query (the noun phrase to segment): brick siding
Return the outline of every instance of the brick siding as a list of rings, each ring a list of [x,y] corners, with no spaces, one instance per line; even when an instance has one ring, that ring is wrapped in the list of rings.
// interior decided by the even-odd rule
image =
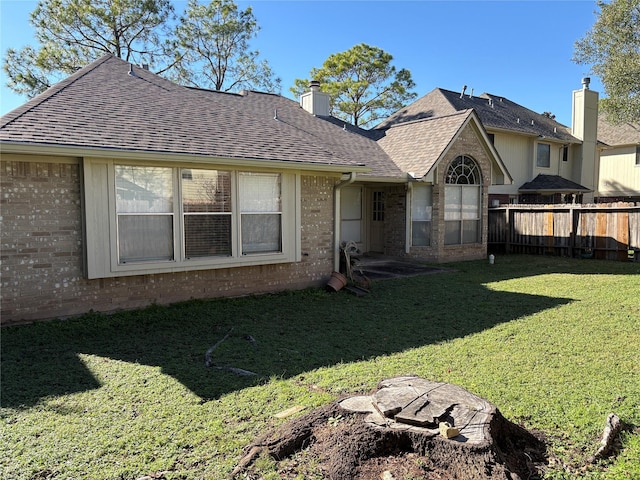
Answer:
[[[1,161],[2,183],[1,211],[2,216],[0,285],[1,289],[0,321],[2,325],[76,315],[91,311],[111,312],[147,306],[154,303],[165,304],[197,298],[208,298],[280,291],[324,285],[333,268],[333,188],[339,179],[328,176],[302,175],[301,180],[302,226],[301,230],[302,262],[271,265],[89,280],[83,277],[82,222],[79,162],[68,159],[61,163],[47,157],[41,161],[21,161],[18,156],[7,156]]]

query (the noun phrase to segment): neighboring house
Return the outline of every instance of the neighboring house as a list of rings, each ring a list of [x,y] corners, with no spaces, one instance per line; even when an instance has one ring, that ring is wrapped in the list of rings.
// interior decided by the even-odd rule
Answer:
[[[112,311],[191,299],[248,294],[324,285],[332,272],[339,268],[341,242],[355,241],[362,251],[440,261],[483,258],[486,254],[488,190],[512,181],[477,112],[470,108],[389,123],[367,132],[329,116],[328,98],[314,83],[299,103],[277,95],[254,92],[224,93],[179,86],[108,54],[0,119],[0,154],[2,173],[2,232],[1,315],[3,324],[80,314],[89,311]]]
[[[466,86],[458,92],[437,88],[408,106],[402,109],[376,127],[380,129],[403,122],[449,115],[470,109],[476,112],[492,142],[513,179],[512,183],[492,184],[489,189],[489,199],[492,205],[503,203],[558,203],[591,202],[597,186],[596,128],[598,94],[588,88],[589,80],[584,78],[582,89],[573,92],[573,125],[570,129],[546,115],[536,113],[501,96],[484,93],[478,97],[466,92]]]
[[[598,202],[615,202],[619,201],[634,202],[640,202],[640,123],[632,123],[612,124],[601,114],[598,118],[598,130],[600,169],[597,197]]]

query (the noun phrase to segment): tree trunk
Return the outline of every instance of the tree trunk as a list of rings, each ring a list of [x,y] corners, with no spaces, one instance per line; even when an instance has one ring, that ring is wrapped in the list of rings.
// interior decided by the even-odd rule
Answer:
[[[264,449],[276,460],[281,460],[307,447],[322,465],[326,478],[333,480],[380,479],[383,470],[393,476],[393,471],[419,473],[425,478],[444,478],[469,480],[537,478],[536,465],[545,460],[545,445],[529,432],[505,419],[495,406],[455,385],[433,382],[416,377],[398,377],[380,382],[377,392],[371,395],[345,398],[290,422],[252,443],[233,475],[246,467]]]

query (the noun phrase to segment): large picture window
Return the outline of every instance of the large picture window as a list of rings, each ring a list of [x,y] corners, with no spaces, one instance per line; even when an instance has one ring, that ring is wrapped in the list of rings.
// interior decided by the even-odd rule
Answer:
[[[87,250],[86,269],[88,278],[168,272],[300,261],[300,218],[299,177],[293,173],[245,171],[241,170],[171,166],[125,165],[109,159],[84,159],[84,214]]]
[[[451,163],[448,169],[445,181],[445,245],[477,243],[480,241],[481,199],[481,174],[477,163],[469,157],[459,156]]]
[[[432,208],[432,185],[426,185],[414,184],[412,190],[411,214],[412,224],[412,246],[431,246]]]

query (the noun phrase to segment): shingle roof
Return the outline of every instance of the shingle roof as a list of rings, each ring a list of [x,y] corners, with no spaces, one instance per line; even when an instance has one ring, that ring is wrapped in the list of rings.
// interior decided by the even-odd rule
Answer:
[[[532,181],[524,183],[519,189],[519,192],[581,192],[591,192],[592,190],[577,183],[557,175],[552,175],[538,174]]]
[[[395,124],[418,119],[442,116],[469,109],[474,109],[487,131],[493,129],[504,130],[526,135],[539,136],[567,143],[581,143],[578,139],[572,136],[567,127],[544,115],[536,113],[522,106],[503,97],[484,93],[479,96],[462,95],[458,92],[437,88],[410,105],[402,109],[378,125],[375,129],[384,129]]]
[[[366,164],[373,168],[372,175],[401,175],[400,171],[376,143],[356,129],[345,130],[336,124],[308,114],[296,102],[278,95],[255,92],[232,94],[180,86],[110,55],[105,55],[17,109],[3,116],[0,122],[0,140],[19,143],[172,154],[199,155],[236,159],[252,159],[343,166],[345,171]]]
[[[614,124],[608,121],[605,116],[601,114],[598,118],[598,140],[610,146],[635,145],[640,145],[640,123],[626,123]]]
[[[382,138],[378,142],[399,168],[406,172],[411,172],[417,179],[425,176],[437,161],[472,113],[472,109],[440,117],[428,118],[394,124],[389,127]]]

